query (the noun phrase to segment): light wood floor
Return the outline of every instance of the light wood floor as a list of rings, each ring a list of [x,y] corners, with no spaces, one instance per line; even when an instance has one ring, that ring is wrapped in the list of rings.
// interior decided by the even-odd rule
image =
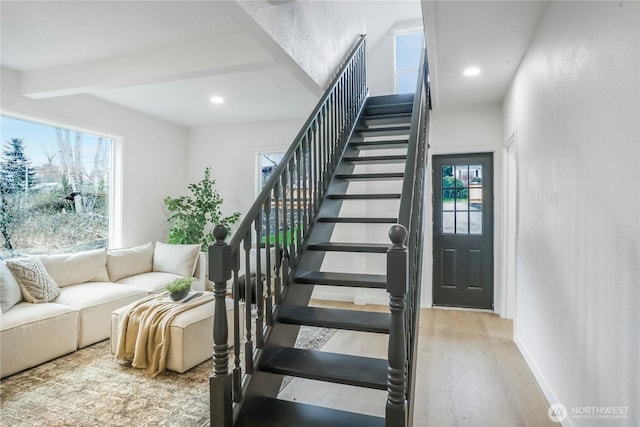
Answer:
[[[491,313],[437,309],[421,309],[415,400],[414,426],[556,426],[547,416],[548,403],[512,339],[512,322]],[[294,379],[281,393],[278,398],[380,416],[384,416],[386,392],[300,379]],[[338,330],[322,349],[322,351],[387,358],[387,335]],[[383,306],[356,306],[352,304],[314,300],[312,304],[318,306],[375,311],[387,311]]]

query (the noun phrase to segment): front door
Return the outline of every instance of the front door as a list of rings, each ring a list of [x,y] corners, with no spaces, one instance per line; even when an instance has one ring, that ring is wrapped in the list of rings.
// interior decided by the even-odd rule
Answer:
[[[433,156],[433,266],[433,305],[493,309],[493,154],[473,154]]]

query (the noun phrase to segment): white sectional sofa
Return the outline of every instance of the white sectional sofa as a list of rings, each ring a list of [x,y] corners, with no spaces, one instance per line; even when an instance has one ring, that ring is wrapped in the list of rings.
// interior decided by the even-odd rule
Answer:
[[[199,245],[173,245],[148,243],[134,248],[110,250],[101,249],[71,254],[52,255],[39,257],[49,276],[59,286],[59,296],[49,302],[41,303],[31,303],[24,300],[24,290],[10,271],[6,260],[0,263],[0,377],[5,377],[110,337],[112,312],[147,295],[163,291],[166,285],[178,277],[195,276],[192,290],[204,290],[206,281],[206,254],[199,252]]]

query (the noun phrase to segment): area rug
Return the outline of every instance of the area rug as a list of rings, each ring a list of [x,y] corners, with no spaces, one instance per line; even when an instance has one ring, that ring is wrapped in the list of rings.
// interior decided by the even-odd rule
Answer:
[[[0,425],[9,426],[193,426],[209,426],[209,376],[212,370],[212,361],[206,361],[182,375],[168,371],[151,380],[140,370],[118,364],[110,353],[110,341],[106,340],[0,381]],[[331,338],[335,329],[302,327],[295,347],[310,349],[319,349]]]

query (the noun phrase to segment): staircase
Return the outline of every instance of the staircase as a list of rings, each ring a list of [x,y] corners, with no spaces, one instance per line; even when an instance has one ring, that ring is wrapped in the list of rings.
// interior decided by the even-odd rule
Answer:
[[[218,242],[210,248],[210,278],[215,282],[216,308],[214,331],[214,372],[211,378],[211,425],[216,426],[401,426],[412,425],[412,410],[420,280],[423,186],[428,110],[428,89],[425,75],[420,76],[417,94],[366,97],[364,35],[353,49],[342,68],[229,243],[225,243],[226,229],[218,226],[214,233]],[[388,391],[384,418],[278,399],[283,376],[288,376]],[[294,348],[300,326],[321,327],[389,335],[389,358],[381,359]],[[314,287],[323,285],[386,290],[389,294],[390,313],[384,313],[311,307],[309,303]],[[224,304],[227,282],[231,282],[236,296],[240,286],[245,286],[245,295],[250,295],[250,282],[240,283],[239,276],[250,273],[250,265],[264,265],[267,276],[257,271],[257,311],[254,319],[246,306],[242,311],[236,297],[233,325],[227,325]],[[387,268],[384,274],[327,271],[322,265],[328,253],[339,253],[343,263],[354,263],[365,254],[378,254],[386,259]],[[346,242],[336,239],[339,224],[388,224],[390,243]],[[362,207],[373,201],[384,210],[385,216],[362,216]],[[355,204],[361,208],[357,216],[342,215],[343,208]],[[229,326],[233,332],[233,356],[228,352]],[[392,189],[395,180],[397,189],[389,192],[377,191],[380,184]],[[239,316],[245,316],[246,330],[239,331]]]

